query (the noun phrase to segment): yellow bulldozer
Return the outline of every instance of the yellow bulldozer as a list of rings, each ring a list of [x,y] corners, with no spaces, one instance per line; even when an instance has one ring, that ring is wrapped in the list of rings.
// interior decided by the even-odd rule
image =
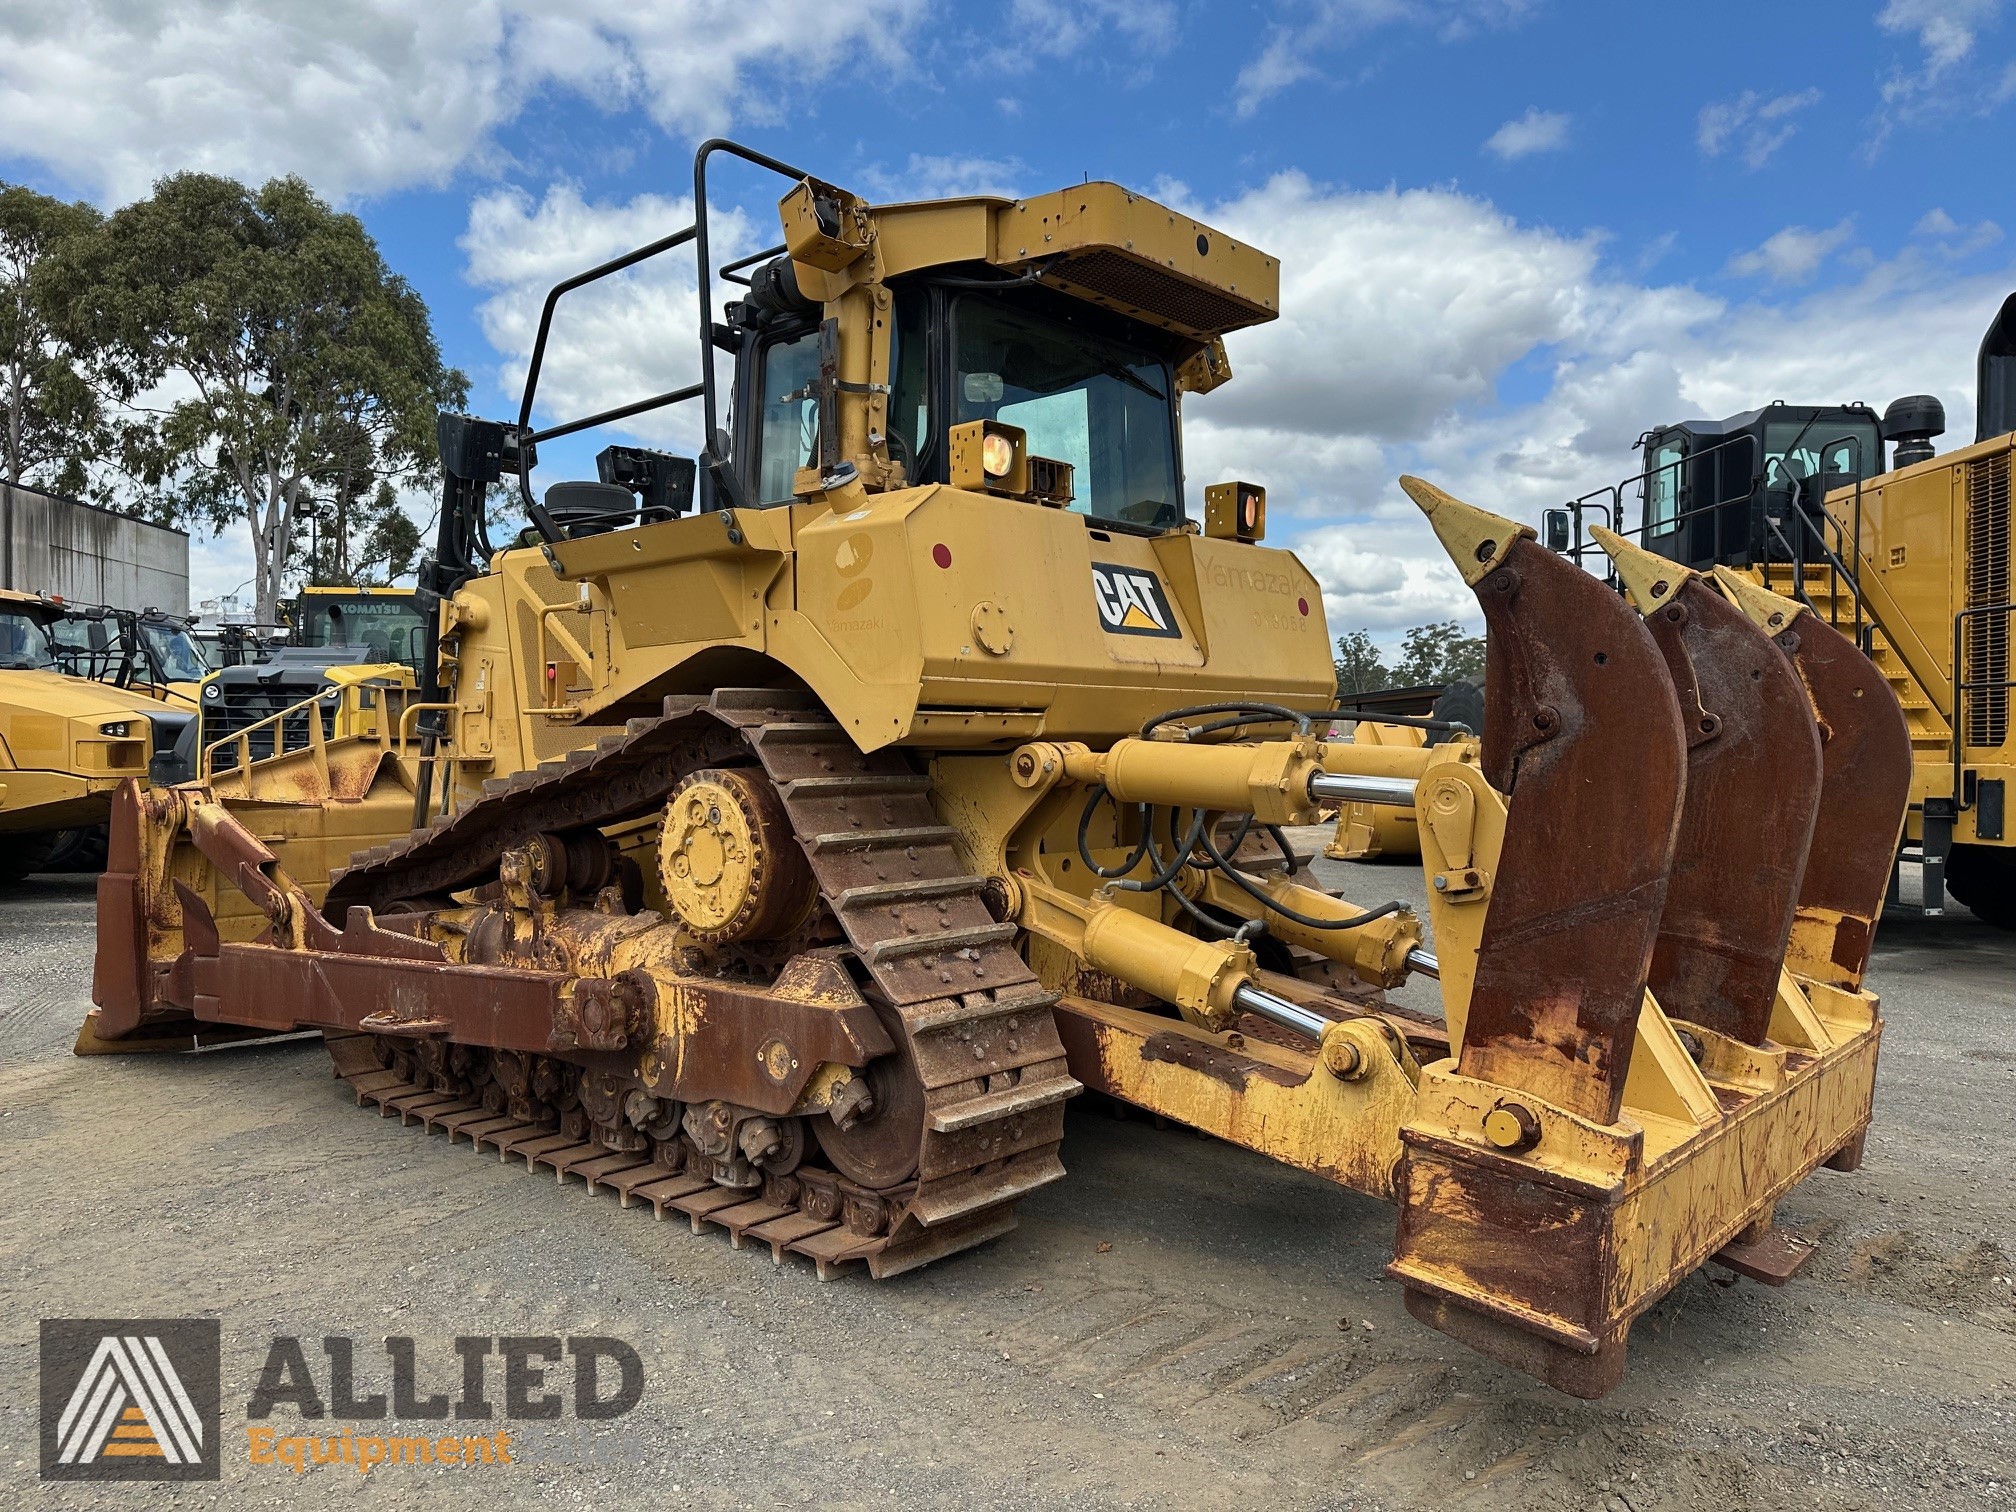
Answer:
[[[1782,1281],[1805,1250],[1771,1225],[1777,1200],[1817,1167],[1854,1168],[1869,1120],[1881,1017],[1861,978],[1911,770],[1904,720],[1878,671],[1824,624],[1772,635],[1717,577],[1672,570],[1634,606],[1513,523],[1406,480],[1490,626],[1486,738],[1391,748],[1326,741],[1335,684],[1317,582],[1291,553],[1266,546],[1263,490],[1214,485],[1201,525],[1184,508],[1178,399],[1228,380],[1222,337],[1278,315],[1278,265],[1267,253],[1119,186],[1091,182],[1041,196],[875,206],[765,154],[717,140],[695,159],[695,224],[559,284],[548,297],[515,422],[443,416],[444,504],[427,588],[441,597],[422,687],[349,734],[253,751],[206,783],[120,793],[84,1051],[185,1046],[219,1036],[317,1030],[358,1101],[783,1257],[891,1276],[1003,1234],[1020,1198],[1061,1179],[1066,1100],[1089,1088],[1395,1204],[1394,1276],[1417,1318],[1568,1392],[1595,1397],[1619,1380],[1633,1318],[1707,1260]],[[535,428],[535,392],[556,307],[581,285],[689,245],[696,256],[702,357],[698,382],[596,415]],[[1411,809],[1420,832],[1428,914],[1318,888],[1285,831],[1350,800]],[[697,457],[610,446],[591,481],[533,484],[540,445],[677,402],[698,409]],[[727,165],[781,179],[780,244],[716,268],[708,248],[708,175]],[[1832,822],[1848,773],[1895,801],[1890,835]],[[1440,978],[1441,1014],[1405,1009],[1385,994],[1412,976]],[[496,548],[491,519],[529,518],[531,544]]]

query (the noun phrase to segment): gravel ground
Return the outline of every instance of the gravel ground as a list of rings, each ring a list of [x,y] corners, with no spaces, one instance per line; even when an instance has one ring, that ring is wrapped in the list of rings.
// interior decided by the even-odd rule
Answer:
[[[9,1196],[0,1241],[0,1504],[29,1506],[345,1505],[991,1507],[1006,1504],[1380,1508],[1936,1508],[2016,1505],[2016,1119],[2016,942],[1965,915],[1886,925],[1874,977],[1888,1016],[1876,1121],[1860,1173],[1819,1173],[1788,1199],[1780,1218],[1825,1237],[1806,1273],[1776,1291],[1709,1269],[1686,1281],[1637,1326],[1626,1383],[1600,1404],[1562,1398],[1412,1322],[1380,1270],[1391,1249],[1388,1209],[1227,1145],[1074,1107],[1064,1151],[1071,1178],[1023,1205],[1018,1230],[987,1248],[889,1283],[816,1283],[808,1264],[786,1265],[531,1176],[353,1107],[312,1042],[171,1057],[73,1059],[68,1048],[89,1001],[91,881],[52,876],[0,894],[0,1162]],[[417,1338],[423,1391],[457,1384],[453,1335],[614,1335],[634,1343],[647,1365],[643,1405],[613,1423],[514,1423],[511,1467],[311,1468],[249,1465],[243,1409],[273,1336],[356,1338],[362,1387],[386,1389],[383,1335]],[[35,1476],[38,1318],[221,1315],[224,1347],[224,1481],[220,1486],[43,1486]],[[1414,868],[1325,864],[1326,876],[1363,902],[1421,892]]]

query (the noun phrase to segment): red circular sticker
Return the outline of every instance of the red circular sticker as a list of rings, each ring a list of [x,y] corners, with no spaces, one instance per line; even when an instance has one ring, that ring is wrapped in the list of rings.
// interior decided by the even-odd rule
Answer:
[[[1306,617],[1309,612],[1309,605],[1306,597],[1302,598],[1298,598],[1298,611],[1300,615]]]
[[[947,545],[941,543],[933,546],[932,557],[936,565],[942,569],[950,568],[952,561],[952,553]]]

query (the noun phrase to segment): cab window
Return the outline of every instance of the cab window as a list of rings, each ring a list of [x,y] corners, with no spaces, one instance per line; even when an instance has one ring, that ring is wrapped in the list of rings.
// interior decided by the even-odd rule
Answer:
[[[1676,440],[1661,443],[1653,449],[1646,479],[1646,527],[1648,536],[1670,534],[1676,526],[1684,450],[1682,444]]]
[[[988,418],[1024,429],[1030,454],[1070,463],[1075,468],[1073,509],[1101,520],[1151,531],[1172,529],[1184,519],[1175,440],[1174,376],[1165,360],[1090,325],[1036,313],[989,295],[964,295],[955,304],[953,423]]]
[[[25,613],[0,609],[0,668],[28,670],[51,669],[55,666],[54,651],[42,625]]]
[[[802,333],[777,339],[763,349],[757,401],[760,419],[757,484],[759,504],[789,503],[793,498],[797,470],[816,464],[818,449],[818,406],[815,390],[820,368],[820,335],[816,327]]]
[[[1847,425],[1824,418],[1806,423],[1776,422],[1765,426],[1765,486],[1784,488],[1827,471],[1862,478],[1880,470],[1880,445],[1873,427],[1865,425]]]

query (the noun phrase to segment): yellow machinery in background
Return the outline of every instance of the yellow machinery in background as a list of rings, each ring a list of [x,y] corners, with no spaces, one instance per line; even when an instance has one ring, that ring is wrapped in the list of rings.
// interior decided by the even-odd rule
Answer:
[[[319,725],[322,739],[337,740],[376,733],[383,707],[390,706],[393,720],[416,696],[433,630],[431,611],[416,588],[308,586],[284,607],[289,623],[285,643],[267,647],[256,657],[235,660],[207,675],[192,698],[200,717],[154,770],[157,782],[209,780],[214,773],[309,746],[311,723]]]
[[[406,666],[416,679],[422,675],[433,623],[429,603],[417,588],[311,585],[304,587],[286,607],[292,645],[314,648],[350,647],[362,651],[362,664],[385,666],[395,664]]]
[[[1419,832],[1411,809],[1377,804],[1354,802],[1339,807],[1332,836],[1323,854],[1332,859],[1360,861],[1379,859],[1410,859],[1420,856]],[[1416,726],[1392,724],[1375,719],[1360,719],[1350,725],[1353,744],[1420,749],[1428,744],[1430,731]]]
[[[441,601],[418,696],[344,736],[320,723],[184,787],[122,790],[100,905],[93,1013],[79,1051],[186,1046],[220,1034],[319,1030],[358,1100],[818,1266],[897,1274],[1006,1232],[1019,1199],[1061,1178],[1065,1100],[1088,1086],[1396,1205],[1393,1275],[1417,1318],[1567,1391],[1593,1397],[1618,1381],[1632,1319],[1707,1259],[1782,1281],[1806,1250],[1772,1231],[1775,1203],[1817,1166],[1854,1167],[1869,1119],[1881,1018],[1861,975],[1910,775],[1903,718],[1869,661],[1825,625],[1775,639],[1715,576],[1672,573],[1630,603],[1510,522],[1405,479],[1489,626],[1486,736],[1427,747],[1329,742],[1335,679],[1317,583],[1293,554],[1265,546],[1262,490],[1216,485],[1201,529],[1184,510],[1178,399],[1229,379],[1221,337],[1279,313],[1271,256],[1118,186],[879,207],[752,150],[715,141],[695,160],[697,223],[551,291],[515,423],[443,416],[444,506],[427,588]],[[601,414],[534,429],[535,388],[556,303],[570,290],[686,244],[697,252],[701,382]],[[1348,801],[1413,813],[1437,950],[1402,903],[1345,901],[1317,887],[1284,832]],[[697,401],[699,456],[608,447],[594,480],[532,487],[539,444],[669,403]],[[717,269],[708,250],[708,171],[727,161],[783,176],[779,245]],[[1889,835],[1832,822],[1850,774],[1894,806]],[[1440,978],[1441,1014],[1403,1009],[1384,994],[1411,976]],[[523,507],[534,543],[498,550],[487,522],[506,500]],[[741,286],[717,321],[718,280]]]
[[[1482,675],[1461,675],[1445,685],[1394,689],[1340,699],[1356,716],[1339,724],[1349,726],[1349,737],[1354,743],[1419,748],[1438,744],[1457,735],[1479,736],[1483,725],[1484,692]],[[1416,859],[1420,855],[1419,834],[1411,811],[1372,803],[1345,803],[1337,809],[1332,836],[1323,853],[1329,859],[1359,861]]]
[[[1894,873],[1887,905],[1893,911],[1939,914],[1947,891],[1987,923],[2016,929],[2016,837],[2006,817],[2007,791],[2016,775],[2016,735],[2009,722],[2012,595],[2011,477],[2016,463],[2016,294],[2001,305],[1978,350],[1976,439],[1970,446],[1935,457],[1933,443],[1946,426],[1943,405],[1927,394],[1898,399],[1879,417],[1865,406],[1772,405],[1718,422],[1695,421],[1656,428],[1641,438],[1647,468],[1639,477],[1549,512],[1549,545],[1582,556],[1585,511],[1617,525],[1634,487],[1642,510],[1634,537],[1654,553],[1702,571],[1723,568],[1789,601],[1770,628],[1789,634],[1803,613],[1836,629],[1867,652],[1906,712],[1913,754],[1911,802],[1901,857],[1922,867],[1921,905],[1904,902]],[[1879,802],[1870,822],[1888,823]],[[1886,472],[1885,443],[1895,448]]]
[[[0,590],[0,882],[13,882],[51,864],[68,835],[106,822],[115,790],[125,778],[145,779],[157,742],[171,745],[189,716],[135,688],[122,688],[65,670],[71,664],[54,632],[64,618],[63,607],[39,596]]]

